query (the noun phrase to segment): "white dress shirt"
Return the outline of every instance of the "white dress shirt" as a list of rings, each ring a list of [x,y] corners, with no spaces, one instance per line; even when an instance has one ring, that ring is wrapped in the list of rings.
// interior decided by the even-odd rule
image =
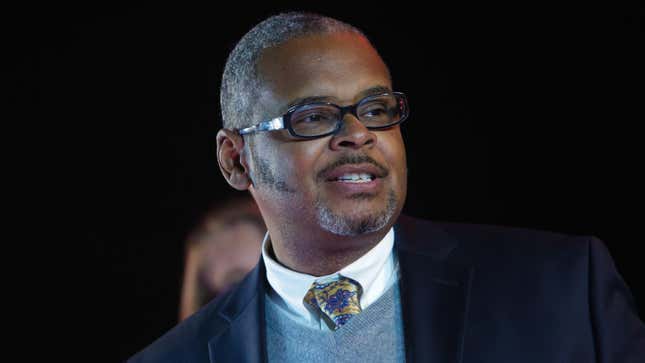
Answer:
[[[333,274],[318,277],[290,270],[272,258],[269,252],[271,242],[267,231],[262,246],[262,256],[266,269],[267,279],[272,289],[268,294],[268,298],[280,308],[288,316],[297,322],[316,329],[330,330],[325,322],[316,311],[303,301],[304,297],[314,281],[324,282],[340,275],[353,279],[360,283],[363,291],[360,301],[361,308],[365,309],[383,295],[398,279],[398,262],[393,252],[394,232],[393,227],[380,242],[357,260]]]

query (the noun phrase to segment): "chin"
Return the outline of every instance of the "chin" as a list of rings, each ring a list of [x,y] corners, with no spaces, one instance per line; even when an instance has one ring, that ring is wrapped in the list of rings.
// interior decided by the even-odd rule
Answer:
[[[391,190],[386,201],[379,207],[375,208],[370,205],[362,205],[361,200],[364,196],[357,195],[354,202],[357,203],[347,210],[340,211],[327,205],[320,200],[316,200],[316,206],[319,225],[325,230],[333,234],[344,236],[357,236],[377,232],[391,224],[391,220],[395,216],[397,209],[397,199],[393,190]]]

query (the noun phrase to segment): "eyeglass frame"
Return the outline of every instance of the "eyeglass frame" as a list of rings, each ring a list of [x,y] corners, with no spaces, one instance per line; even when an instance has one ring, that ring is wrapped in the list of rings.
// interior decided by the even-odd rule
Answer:
[[[349,113],[362,123],[368,130],[378,130],[390,128],[399,124],[406,120],[409,116],[409,109],[406,95],[402,92],[387,92],[379,94],[368,95],[355,104],[346,106],[339,106],[330,102],[318,102],[303,104],[298,104],[291,107],[281,116],[238,130],[239,135],[244,135],[256,132],[273,131],[287,129],[291,136],[303,139],[312,139],[319,138],[338,133],[342,127],[343,121],[346,114]],[[299,107],[312,105],[324,105],[336,107],[340,110],[340,116],[336,123],[336,127],[331,131],[319,135],[311,136],[300,135],[296,133],[291,124],[291,116]],[[384,126],[368,126],[361,122],[356,109],[367,99],[388,95],[393,95],[403,101],[404,110],[405,112],[397,122]]]

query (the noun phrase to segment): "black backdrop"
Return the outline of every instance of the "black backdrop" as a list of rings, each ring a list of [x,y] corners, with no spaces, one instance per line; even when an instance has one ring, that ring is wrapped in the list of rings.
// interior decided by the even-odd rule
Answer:
[[[68,236],[76,242],[59,264],[78,263],[68,281],[75,316],[84,321],[82,345],[101,356],[90,361],[119,361],[141,349],[175,324],[183,254],[182,241],[193,222],[209,205],[231,193],[217,169],[214,139],[219,126],[218,88],[225,57],[245,31],[270,14],[289,9],[315,10],[357,25],[369,35],[392,70],[395,89],[409,94],[412,116],[402,128],[408,149],[410,181],[405,214],[439,220],[499,224],[598,236],[606,242],[621,273],[633,291],[642,315],[645,304],[644,271],[638,253],[642,213],[639,176],[642,166],[640,125],[643,121],[643,10],[637,1],[606,7],[566,3],[530,5],[453,2],[412,6],[399,1],[389,5],[336,3],[314,6],[252,4],[188,3],[165,5],[150,3],[65,3],[15,6],[3,14],[6,42],[12,62],[2,70],[10,81],[9,100],[19,107],[27,125],[50,142],[42,153],[57,155],[48,177],[60,188]]]

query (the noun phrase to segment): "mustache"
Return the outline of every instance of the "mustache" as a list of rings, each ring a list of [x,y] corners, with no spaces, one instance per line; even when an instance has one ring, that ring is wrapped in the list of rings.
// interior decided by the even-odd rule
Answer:
[[[388,169],[369,156],[364,154],[348,154],[342,156],[338,159],[325,167],[317,173],[317,179],[324,179],[326,174],[330,172],[334,169],[341,166],[349,164],[357,164],[368,163],[373,165],[378,168],[380,173],[379,177],[387,177],[389,173]]]

